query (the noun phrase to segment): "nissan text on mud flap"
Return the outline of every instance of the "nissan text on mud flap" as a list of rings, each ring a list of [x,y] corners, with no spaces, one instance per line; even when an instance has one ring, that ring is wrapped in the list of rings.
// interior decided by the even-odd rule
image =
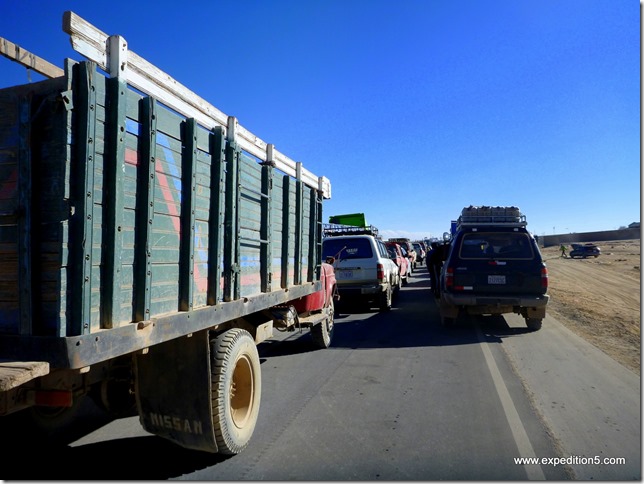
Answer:
[[[514,313],[523,316],[529,329],[539,330],[546,313],[548,280],[548,272],[534,237],[526,230],[526,218],[517,207],[470,207],[464,208],[456,224],[448,255],[441,272],[439,301],[441,318],[444,325],[451,325],[460,313],[484,315],[495,315]]]

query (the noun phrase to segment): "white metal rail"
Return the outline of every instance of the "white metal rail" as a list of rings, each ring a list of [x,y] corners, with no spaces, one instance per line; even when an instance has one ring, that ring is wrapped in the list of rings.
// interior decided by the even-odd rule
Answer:
[[[117,35],[109,36],[73,12],[65,11],[63,18],[63,30],[70,35],[73,49],[95,63],[112,77],[119,76],[137,89],[156,98],[165,105],[186,117],[193,118],[200,124],[209,129],[220,126],[225,129],[229,140],[234,141],[244,150],[262,161],[271,162],[279,170],[302,181],[306,185],[319,190],[324,198],[331,199],[331,187],[329,178],[316,176],[297,162],[275,149],[274,145],[268,144],[239,124],[235,117],[228,116],[184,86],[169,75],[130,50],[124,38]],[[50,78],[62,76],[64,71],[43,59],[0,37],[0,54]]]
[[[126,78],[128,83],[141,91],[153,96],[172,109],[188,117],[194,118],[203,126],[210,129],[220,125],[226,129],[228,138],[237,142],[241,148],[263,161],[273,162],[276,168],[291,176],[295,177],[309,186],[320,190],[325,198],[331,198],[330,181],[325,177],[318,177],[276,149],[240,125],[235,117],[228,116],[184,86],[173,78],[130,50],[124,38],[120,36],[109,36],[73,12],[66,11],[63,18],[63,30],[70,35],[73,48],[82,55],[93,61],[112,76],[120,76]]]

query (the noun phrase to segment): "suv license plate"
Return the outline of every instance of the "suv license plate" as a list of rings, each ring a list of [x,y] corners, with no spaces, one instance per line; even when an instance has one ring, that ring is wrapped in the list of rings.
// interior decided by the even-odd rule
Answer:
[[[506,284],[506,276],[504,275],[488,275],[488,284]]]
[[[349,279],[353,278],[353,271],[349,270],[347,270],[341,271],[343,270],[339,271],[338,276],[341,279]]]

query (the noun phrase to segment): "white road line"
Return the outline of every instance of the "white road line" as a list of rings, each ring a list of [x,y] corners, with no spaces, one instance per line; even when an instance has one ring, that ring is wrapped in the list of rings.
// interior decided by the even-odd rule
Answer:
[[[477,324],[476,329],[478,339],[481,345],[482,350],[505,414],[520,454],[518,457],[537,457],[508,390],[503,379],[489,347],[489,343],[485,339],[480,329]],[[528,465],[524,467],[528,477],[531,480],[546,480],[541,465]]]

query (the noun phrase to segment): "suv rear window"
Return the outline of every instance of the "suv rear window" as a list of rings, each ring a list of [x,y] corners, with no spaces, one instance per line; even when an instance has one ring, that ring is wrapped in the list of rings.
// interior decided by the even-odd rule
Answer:
[[[373,254],[371,243],[368,238],[360,238],[350,239],[352,238],[338,239],[331,238],[323,241],[323,251],[322,258],[324,259],[330,256],[340,259],[349,259],[372,258]]]
[[[528,234],[524,233],[510,232],[471,232],[463,235],[459,256],[462,259],[487,259],[491,258],[512,259],[532,259],[534,256],[531,243]]]

